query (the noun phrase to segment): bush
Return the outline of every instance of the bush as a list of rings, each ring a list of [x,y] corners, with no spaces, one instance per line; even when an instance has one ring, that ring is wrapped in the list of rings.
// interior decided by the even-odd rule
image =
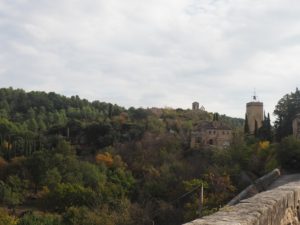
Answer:
[[[114,224],[111,220],[108,215],[103,215],[101,216],[96,214],[96,213],[85,207],[75,208],[77,207],[70,207],[63,216],[63,221],[65,225],[114,225]]]
[[[300,140],[299,140],[292,136],[291,136],[284,138],[278,146],[277,152],[278,150],[278,160],[281,164],[283,168],[290,170],[293,170],[300,171]]]
[[[8,214],[6,210],[2,209],[0,209],[0,225],[15,225],[17,224],[17,220],[13,217]]]
[[[87,206],[91,208],[97,206],[99,203],[99,197],[90,188],[86,188],[80,185],[76,184],[67,184],[63,183],[57,185],[54,190],[50,191],[47,197],[47,203],[49,207],[59,211],[62,211],[69,207],[74,206]]]
[[[39,215],[31,213],[29,213],[27,214],[21,218],[17,224],[18,225],[62,225],[60,218],[57,216],[49,214]]]

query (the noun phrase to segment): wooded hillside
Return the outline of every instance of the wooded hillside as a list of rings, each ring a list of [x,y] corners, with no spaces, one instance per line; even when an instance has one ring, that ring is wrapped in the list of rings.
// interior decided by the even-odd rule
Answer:
[[[20,89],[2,88],[0,92],[0,201],[3,207],[0,218],[7,219],[5,224],[20,224],[107,225],[146,225],[151,224],[168,225],[180,224],[193,219],[199,216],[198,206],[199,204],[198,187],[204,184],[204,207],[201,213],[203,215],[213,212],[225,203],[253,179],[274,167],[273,150],[269,145],[251,140],[245,141],[241,132],[244,120],[221,115],[219,119],[230,125],[235,131],[233,142],[230,148],[225,150],[215,149],[190,149],[190,132],[194,124],[204,120],[211,120],[214,113],[179,109],[161,109],[125,108],[117,105],[98,101],[91,102],[75,96],[69,98],[55,93],[35,92],[26,92]]]

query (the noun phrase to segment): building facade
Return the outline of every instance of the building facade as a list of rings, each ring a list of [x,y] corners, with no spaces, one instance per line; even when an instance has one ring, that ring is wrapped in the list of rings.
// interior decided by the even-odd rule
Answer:
[[[192,110],[199,110],[199,103],[197,102],[193,102],[192,105]]]
[[[292,125],[293,129],[293,136],[299,139],[300,139],[300,114],[297,114],[293,121]]]
[[[207,121],[201,123],[197,125],[191,133],[191,142],[190,144],[191,148],[195,148],[203,146],[215,146],[219,147],[224,148],[229,146],[232,139],[232,129],[224,123],[217,121],[207,122]]]

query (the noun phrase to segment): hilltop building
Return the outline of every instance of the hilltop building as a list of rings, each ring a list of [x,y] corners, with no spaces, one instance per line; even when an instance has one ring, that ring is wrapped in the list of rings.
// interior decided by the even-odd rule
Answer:
[[[192,105],[192,110],[197,111],[197,110],[204,111],[205,111],[205,107],[202,105],[199,109],[200,104],[199,106],[199,102],[193,102]]]
[[[193,102],[192,105],[192,110],[199,110],[199,103],[197,102]]]
[[[293,136],[299,139],[300,139],[300,114],[297,114],[293,121],[292,125],[293,129]]]
[[[203,146],[215,146],[223,148],[229,146],[232,139],[232,130],[230,127],[223,123],[218,121],[214,121],[208,122],[209,121],[205,121],[195,126],[197,127],[191,132],[191,142],[190,144],[191,148],[195,148]]]
[[[249,134],[253,134],[255,133],[255,129],[259,129],[262,125],[263,120],[264,118],[263,103],[258,101],[257,98],[257,97],[254,93],[253,99],[252,101],[247,103],[246,106],[246,121],[244,122],[248,123],[249,133]]]

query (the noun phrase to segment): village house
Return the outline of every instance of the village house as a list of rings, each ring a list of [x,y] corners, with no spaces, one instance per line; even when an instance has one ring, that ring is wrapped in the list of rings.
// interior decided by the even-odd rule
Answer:
[[[300,139],[300,114],[297,114],[293,121],[292,125],[293,129],[293,136],[299,139]]]
[[[191,148],[195,148],[203,146],[214,146],[218,147],[225,148],[229,146],[232,139],[232,129],[227,125],[219,121],[203,121],[203,122],[197,125],[196,126],[191,133],[191,140],[190,144]]]

